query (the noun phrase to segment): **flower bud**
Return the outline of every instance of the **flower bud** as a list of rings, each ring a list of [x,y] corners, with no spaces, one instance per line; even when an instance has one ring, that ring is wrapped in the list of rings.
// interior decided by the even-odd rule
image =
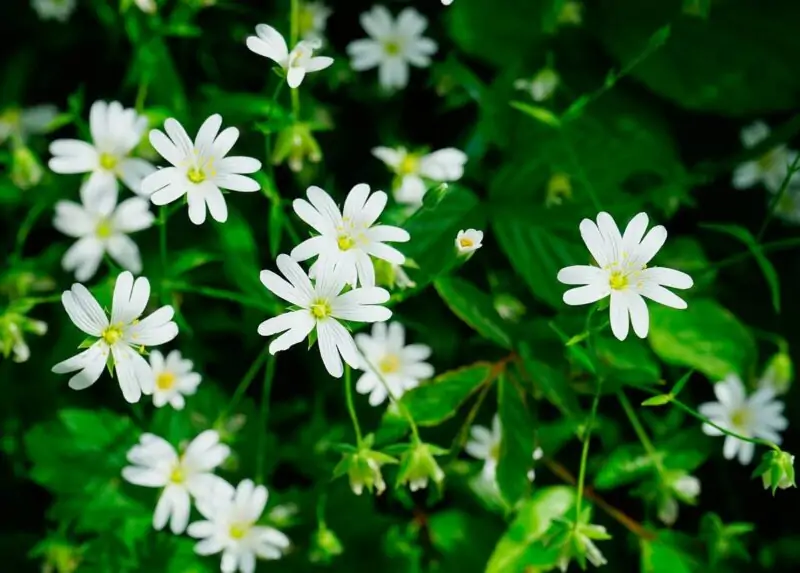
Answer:
[[[312,537],[311,543],[312,545],[309,556],[310,562],[317,563],[329,564],[334,558],[343,552],[343,547],[336,534],[321,522],[319,527]]]
[[[559,24],[564,24],[579,25],[582,23],[583,11],[583,6],[578,0],[568,0],[563,3],[558,14],[557,20]]]
[[[30,356],[30,350],[23,336],[24,332],[30,332],[41,336],[47,332],[47,324],[41,321],[28,318],[16,312],[8,312],[0,317],[0,352],[6,358],[12,355],[13,360],[19,363],[27,361]]]
[[[379,496],[386,488],[380,467],[385,464],[397,463],[396,459],[388,455],[370,449],[372,440],[368,437],[360,449],[345,453],[342,459],[334,470],[334,477],[339,477],[348,474],[351,489],[357,495],[361,495],[365,487],[371,493],[375,490]]]
[[[593,541],[598,540],[606,540],[611,539],[604,526],[587,523],[591,513],[586,508],[577,522],[564,519],[560,519],[553,522],[549,545],[559,548],[558,566],[562,572],[566,571],[571,560],[575,559],[583,570],[587,561],[598,568],[608,562]]]
[[[397,481],[398,485],[408,484],[409,489],[413,492],[427,487],[431,479],[438,488],[444,480],[444,474],[433,456],[445,454],[446,450],[427,444],[418,442],[411,445],[403,455],[400,461],[400,467]]]
[[[306,158],[313,163],[321,162],[322,156],[321,150],[308,125],[303,123],[296,123],[280,131],[277,137],[272,157],[273,164],[278,165],[286,161],[290,169],[295,172],[302,171]]]
[[[768,388],[772,390],[777,394],[783,394],[787,392],[793,379],[793,364],[790,356],[784,349],[772,356],[767,364],[763,374],[759,383],[759,388]]]
[[[557,88],[560,82],[560,78],[556,71],[549,67],[545,67],[538,72],[532,79],[520,79],[514,82],[514,86],[516,89],[528,92],[530,96],[534,101],[539,102],[545,101],[551,97]]]
[[[570,179],[568,175],[564,173],[554,173],[548,180],[545,201],[545,207],[550,207],[562,205],[565,199],[570,201],[572,197],[572,189]]]
[[[40,162],[34,153],[26,146],[22,144],[14,145],[12,156],[12,165],[10,175],[12,182],[18,187],[22,189],[27,189],[36,186],[42,179],[44,172]]]
[[[777,489],[786,489],[790,487],[796,487],[794,470],[793,466],[794,456],[786,452],[774,450],[769,450],[762,458],[761,462],[754,472],[753,477],[760,475],[765,489],[771,489],[773,496]]]
[[[517,322],[526,313],[526,308],[523,303],[511,295],[507,294],[499,294],[494,299],[494,307],[500,317],[509,322]]]

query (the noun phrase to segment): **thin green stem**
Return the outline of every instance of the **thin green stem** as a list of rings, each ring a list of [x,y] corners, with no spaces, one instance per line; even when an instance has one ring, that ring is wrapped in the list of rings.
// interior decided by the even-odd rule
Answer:
[[[16,237],[15,244],[15,249],[11,258],[12,262],[21,259],[27,238],[33,226],[46,207],[47,203],[43,201],[39,201],[29,210],[19,227]]]
[[[295,121],[296,122],[300,120],[300,108],[299,89],[293,88],[291,91],[292,113]]]
[[[254,379],[260,369],[269,356],[268,346],[265,346],[252,364],[239,383],[228,405],[222,410],[214,424],[215,426],[223,420],[230,412],[234,410]]]
[[[40,304],[44,304],[60,302],[62,298],[62,294],[58,293],[45,297],[28,297],[23,299],[24,302],[32,306]]]
[[[718,425],[689,406],[676,399],[672,399],[670,402],[693,417],[714,428],[726,435],[736,438],[740,440],[758,445],[762,445],[780,452],[780,448],[775,444],[767,440],[755,438],[746,437],[723,427]]]
[[[592,184],[579,161],[573,147],[565,130],[561,130],[562,141],[572,166],[576,173],[586,192],[589,196],[596,210],[599,212],[603,210],[600,201]]]
[[[246,307],[260,310],[276,314],[282,311],[266,302],[257,300],[235,292],[209,287],[190,285],[186,283],[167,281],[166,284],[174,290],[184,293],[192,294],[196,294],[207,297],[236,303]]]
[[[659,475],[663,475],[664,468],[660,458],[648,435],[624,391],[621,390],[617,392],[617,397],[625,412],[634,430],[648,455],[652,460]]]
[[[162,303],[166,303],[167,293],[165,277],[167,277],[168,268],[167,253],[167,219],[168,215],[167,210],[167,206],[162,206],[159,210],[159,244],[161,268],[162,273],[161,276],[160,294]]]
[[[753,252],[750,249],[726,258],[720,261],[707,266],[705,272],[707,274],[747,259],[752,256]],[[780,240],[762,244],[761,249],[762,252],[778,251],[796,247],[800,247],[800,238],[795,237],[793,238]]]
[[[576,524],[580,521],[581,513],[581,508],[584,491],[585,478],[592,427],[593,427],[600,398],[600,394],[602,383],[601,379],[598,379],[596,392],[594,397],[590,414],[584,433],[583,445],[579,472],[578,485],[578,489],[576,501]]]
[[[268,433],[268,422],[269,406],[272,383],[274,378],[276,363],[276,358],[269,354],[264,376],[260,407],[259,420],[259,426],[261,430],[258,435],[256,469],[257,483],[263,483],[264,479],[265,440]]]
[[[290,29],[290,49],[296,45],[299,39],[299,18],[300,14],[299,7],[299,0],[291,0]]]
[[[353,426],[356,437],[357,446],[360,450],[362,443],[362,435],[354,404],[352,388],[352,375],[350,366],[346,364],[345,367],[345,389],[347,408],[352,421]]]
[[[800,155],[798,155],[789,167],[778,192],[770,202],[766,216],[756,236],[756,242],[760,243],[770,223],[774,216],[777,207],[785,194],[794,175],[800,168]]]

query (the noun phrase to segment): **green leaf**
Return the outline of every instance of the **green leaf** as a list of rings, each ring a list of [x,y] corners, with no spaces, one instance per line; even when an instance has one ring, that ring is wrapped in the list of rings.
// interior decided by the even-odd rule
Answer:
[[[219,235],[220,244],[224,257],[224,268],[229,280],[234,285],[241,291],[262,298],[271,298],[259,279],[261,269],[257,245],[250,226],[237,210],[229,207],[228,221],[223,225],[214,225]]]
[[[653,406],[658,406],[665,405],[669,403],[674,399],[674,395],[671,393],[654,396],[642,402],[641,405],[650,407]]]
[[[514,507],[520,499],[528,494],[531,486],[527,474],[532,465],[532,455],[534,450],[535,422],[531,407],[526,401],[523,390],[510,381],[507,375],[502,374],[498,380],[498,413],[503,429],[496,478],[500,493],[509,506]]]
[[[661,370],[655,356],[643,341],[634,339],[621,342],[614,338],[607,336],[596,336],[595,347],[599,363],[606,379],[612,382],[607,389],[610,391],[612,386],[619,386],[619,384],[629,384],[635,386],[649,386],[658,382],[661,377]]]
[[[756,343],[750,331],[731,313],[712,299],[698,299],[691,302],[686,310],[677,310],[659,305],[650,305],[650,331],[648,339],[654,352],[667,363],[694,368],[714,380],[720,380],[730,373],[736,373],[745,377],[754,364],[756,356]]]
[[[525,501],[519,509],[514,520],[496,546],[486,567],[486,573],[506,573],[518,571],[525,571],[528,566],[555,566],[558,559],[559,548],[545,548],[540,541],[554,520],[564,515],[574,505],[575,489],[565,486],[555,486],[540,489],[534,493],[532,497]]]
[[[691,556],[675,543],[673,538],[678,536],[670,531],[659,531],[657,540],[652,541],[644,539],[640,539],[641,551],[641,573],[695,573],[700,563],[697,559]]]
[[[650,473],[655,468],[655,460],[650,456],[638,445],[624,445],[618,447],[604,459],[602,465],[593,482],[594,487],[600,490],[610,489],[631,483],[640,479]]]
[[[450,309],[466,323],[483,336],[504,348],[510,349],[513,347],[510,334],[506,330],[504,320],[497,314],[491,297],[466,280],[456,277],[444,277],[436,280],[434,284],[436,290]]]
[[[525,342],[520,345],[520,353],[523,360],[525,372],[532,381],[535,388],[543,393],[545,398],[557,407],[565,414],[572,416],[577,415],[581,410],[576,396],[563,373],[552,367],[535,356],[531,349]]]
[[[558,116],[546,108],[539,106],[530,105],[522,102],[513,101],[509,103],[514,108],[534,119],[544,124],[558,129],[561,125],[561,121]]]
[[[612,55],[624,63],[637,56],[649,36],[666,22],[672,22],[670,41],[633,70],[632,75],[657,94],[684,108],[732,116],[747,117],[771,111],[795,109],[800,80],[794,72],[795,60],[791,55],[800,52],[800,41],[793,24],[800,19],[800,5],[795,2],[764,2],[760,0],[744,0],[714,3],[713,17],[707,19],[683,16],[681,12],[689,2],[664,2],[648,3],[637,0],[606,0],[590,21],[591,28]],[[691,4],[697,14],[707,16],[710,1],[694,0]]]
[[[428,383],[419,386],[405,393],[401,399],[418,425],[431,426],[437,425],[455,415],[458,409],[469,397],[473,393],[489,380],[492,369],[492,365],[488,363],[477,363],[464,368],[447,372],[438,376]]]
[[[406,257],[412,259],[418,264],[419,272],[414,276],[425,280],[416,280],[420,286],[445,272],[462,260],[456,255],[455,241],[458,231],[467,228],[482,229],[485,223],[485,213],[477,196],[467,189],[456,185],[448,185],[445,191],[434,196],[432,191],[427,194],[423,205],[403,226],[410,234],[411,240],[402,246],[402,250]]]
[[[747,229],[736,225],[712,224],[703,224],[703,228],[727,234],[732,236],[744,244],[750,251],[762,272],[770,290],[772,303],[776,313],[780,313],[780,284],[778,275],[776,270],[769,259],[764,254],[758,242]]]
[[[200,249],[186,249],[177,252],[174,256],[170,255],[169,272],[169,276],[173,278],[177,278],[195,269],[214,261],[219,260],[218,256],[206,252]]]
[[[280,252],[281,242],[281,238],[283,233],[285,216],[282,205],[279,201],[273,201],[270,206],[268,225],[270,257],[275,259]]]

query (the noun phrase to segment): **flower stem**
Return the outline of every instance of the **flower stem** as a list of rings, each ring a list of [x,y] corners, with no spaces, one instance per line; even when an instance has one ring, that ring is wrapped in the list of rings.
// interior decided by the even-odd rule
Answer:
[[[756,236],[756,242],[760,243],[775,213],[776,209],[787,190],[790,182],[794,175],[800,168],[800,156],[799,154],[788,168],[787,172],[783,180],[780,188],[768,206],[768,210],[765,218]]]
[[[295,46],[298,41],[299,37],[299,0],[291,0],[290,29],[290,51]]]
[[[588,455],[592,427],[593,427],[599,402],[602,380],[598,378],[597,387],[589,417],[584,433],[583,444],[578,481],[578,490],[576,502],[576,524],[580,521],[582,500],[584,492],[585,477]]]
[[[352,375],[350,366],[345,363],[345,392],[348,411],[352,421],[354,430],[356,437],[357,446],[360,450],[362,442],[362,435],[354,404],[352,389]]]
[[[249,387],[263,364],[269,356],[268,347],[266,345],[254,361],[239,383],[228,405],[222,410],[214,424],[215,426],[223,420],[238,404],[242,397]]]
[[[268,432],[268,424],[269,404],[271,389],[275,371],[276,358],[270,354],[267,359],[267,363],[265,371],[261,399],[259,419],[259,426],[261,430],[258,435],[258,439],[256,467],[257,483],[263,483],[264,476],[263,465],[264,467],[265,447],[264,441]]]
[[[283,310],[272,306],[269,303],[257,300],[235,292],[211,287],[198,286],[177,282],[167,281],[167,284],[175,290],[180,292],[200,295],[216,299],[237,303],[246,307],[261,310],[275,314],[279,314]]]
[[[167,206],[162,206],[159,210],[159,242],[161,269],[162,273],[161,278],[160,292],[162,303],[166,303],[167,293],[165,278],[167,275],[167,224]]]
[[[664,468],[656,450],[646,432],[629,400],[621,389],[617,394],[618,399],[624,410],[634,430],[648,455],[652,460],[659,475],[663,475]]]

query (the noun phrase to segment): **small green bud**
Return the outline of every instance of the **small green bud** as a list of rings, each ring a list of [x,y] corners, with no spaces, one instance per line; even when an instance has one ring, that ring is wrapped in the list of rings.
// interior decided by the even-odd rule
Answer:
[[[764,454],[761,462],[754,472],[753,477],[761,476],[763,484],[765,489],[771,489],[773,496],[778,488],[782,489],[786,489],[790,487],[796,487],[795,480],[795,474],[793,466],[794,456],[787,452],[771,450]]]
[[[783,394],[787,392],[793,379],[793,364],[791,358],[787,352],[782,350],[771,357],[767,364],[759,384],[760,388],[770,388],[777,394]]]
[[[396,459],[388,455],[369,449],[371,445],[371,440],[367,439],[360,449],[353,452],[346,452],[334,471],[334,477],[339,477],[348,474],[351,489],[356,495],[360,495],[365,488],[371,493],[375,490],[379,496],[387,488],[381,472],[381,465],[397,463]]]
[[[0,352],[6,358],[12,355],[13,360],[19,363],[27,361],[30,356],[30,350],[24,338],[24,333],[29,332],[41,336],[47,332],[47,324],[41,321],[29,318],[15,312],[8,312],[0,317]]]
[[[410,446],[401,457],[399,473],[397,480],[398,487],[407,483],[411,492],[426,488],[431,479],[438,488],[444,480],[444,473],[433,456],[443,454],[447,451],[432,445],[418,442]]]
[[[526,313],[526,308],[523,303],[516,298],[508,294],[500,294],[495,297],[494,302],[495,309],[501,318],[510,322],[517,322]]]
[[[554,173],[548,181],[545,200],[545,206],[549,208],[555,206],[563,205],[565,199],[572,200],[572,189],[570,179],[568,175],[564,173]]]
[[[312,547],[309,556],[310,562],[317,563],[329,564],[334,558],[342,553],[344,549],[340,541],[333,531],[326,527],[321,522],[319,528],[314,532],[311,542]]]
[[[12,165],[10,175],[12,182],[18,187],[22,189],[28,189],[37,185],[42,179],[44,172],[40,162],[34,153],[26,146],[22,144],[18,144],[14,146],[12,157]]]
[[[607,540],[612,538],[603,526],[588,523],[590,513],[587,507],[577,522],[565,519],[558,519],[553,522],[548,540],[548,545],[559,548],[558,567],[565,572],[574,558],[584,570],[587,559],[594,567],[600,567],[608,562],[593,541],[598,540]]]
[[[290,169],[295,172],[302,171],[306,158],[313,163],[321,162],[322,153],[319,145],[314,137],[308,124],[302,123],[296,123],[280,131],[277,137],[272,157],[273,164],[278,165],[286,161]]]

